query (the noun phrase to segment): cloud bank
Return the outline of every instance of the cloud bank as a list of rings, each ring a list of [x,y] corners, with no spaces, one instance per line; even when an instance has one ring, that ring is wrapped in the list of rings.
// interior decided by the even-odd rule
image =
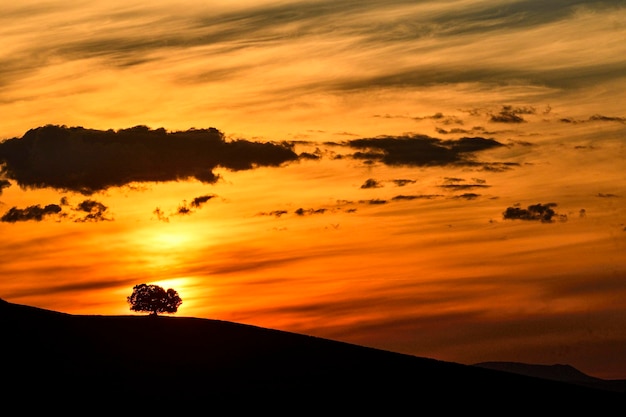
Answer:
[[[290,146],[283,144],[253,142],[245,140],[226,141],[223,134],[215,128],[174,132],[140,126],[116,131],[110,130],[106,131],[73,127],[49,125],[29,130],[22,138],[11,138],[0,143],[0,160],[4,176],[15,181],[23,188],[41,188],[48,187],[77,192],[87,195],[112,187],[140,181],[157,182],[183,180],[193,178],[206,183],[214,183],[220,178],[212,172],[217,166],[235,170],[245,170],[260,166],[278,166],[298,158]]]
[[[57,221],[62,219],[69,220],[76,222],[90,222],[109,221],[113,219],[107,217],[108,209],[103,203],[89,199],[84,200],[75,206],[70,208],[71,211],[79,214],[79,216],[64,211],[63,207],[70,206],[67,197],[63,197],[59,204],[48,204],[42,207],[41,204],[31,205],[24,208],[12,207],[0,217],[0,222],[11,223],[31,221],[40,221],[57,214]]]
[[[561,220],[566,220],[566,216],[557,214],[554,209],[557,205],[556,203],[549,203],[545,204],[539,203],[538,204],[530,205],[525,209],[518,207],[519,206],[508,207],[503,214],[503,218],[509,220],[539,221],[543,223],[550,223],[554,222],[554,218],[557,217]]]
[[[0,219],[1,222],[5,222],[12,223],[31,220],[38,221],[42,221],[45,216],[61,213],[62,209],[58,204],[50,204],[43,207],[39,205],[32,205],[22,209],[15,207],[13,207],[6,212]]]
[[[409,136],[368,138],[358,139],[348,141],[348,146],[360,150],[352,155],[354,158],[381,162],[391,166],[437,166],[454,164],[458,165],[475,164],[474,153],[480,151],[505,146],[496,140],[479,137],[464,137],[457,140],[443,140],[424,135],[411,135]]]

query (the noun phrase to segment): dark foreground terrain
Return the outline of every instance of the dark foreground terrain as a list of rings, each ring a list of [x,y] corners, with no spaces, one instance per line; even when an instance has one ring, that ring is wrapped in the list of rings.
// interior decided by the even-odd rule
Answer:
[[[158,415],[191,411],[203,415],[286,414],[293,415],[423,415],[479,412],[483,415],[510,415],[560,413],[588,410],[595,415],[624,410],[626,393],[608,389],[599,389],[511,372],[411,356],[297,334],[216,320],[176,317],[71,315],[0,301],[0,329],[2,336],[2,406],[8,410],[20,409],[19,415],[38,410],[97,415],[119,411],[119,416],[137,413]]]

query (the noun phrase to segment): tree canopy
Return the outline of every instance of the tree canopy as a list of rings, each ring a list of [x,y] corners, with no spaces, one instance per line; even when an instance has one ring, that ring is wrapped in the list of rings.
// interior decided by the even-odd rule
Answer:
[[[178,307],[182,304],[182,300],[177,292],[173,289],[165,289],[157,285],[143,283],[134,286],[132,294],[126,298],[132,311],[142,311],[149,312],[155,316],[161,313],[177,313]]]

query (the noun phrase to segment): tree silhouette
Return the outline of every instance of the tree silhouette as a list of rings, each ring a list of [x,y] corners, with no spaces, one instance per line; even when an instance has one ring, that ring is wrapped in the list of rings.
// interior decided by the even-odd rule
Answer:
[[[177,313],[178,307],[182,304],[182,300],[176,291],[170,288],[166,290],[157,285],[149,285],[144,283],[134,286],[132,294],[127,298],[131,311],[143,311],[150,312],[150,314],[156,316],[160,313]]]

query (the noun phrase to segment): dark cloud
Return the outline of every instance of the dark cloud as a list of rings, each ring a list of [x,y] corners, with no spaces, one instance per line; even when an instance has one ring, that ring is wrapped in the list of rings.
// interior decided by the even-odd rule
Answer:
[[[107,210],[107,207],[103,204],[99,202],[92,200],[85,200],[78,204],[79,205],[75,208],[78,210],[90,213],[99,212],[103,212]]]
[[[465,180],[466,179],[455,177],[445,177],[444,180],[444,182],[449,183],[455,183],[464,182]]]
[[[486,188],[490,187],[489,185],[481,184],[444,184],[439,186],[441,188],[452,190],[466,190],[478,188]]]
[[[624,124],[626,124],[626,118],[624,117],[616,117],[606,116],[597,114],[592,116],[588,119],[591,121],[599,121],[618,122]]]
[[[28,131],[22,138],[8,139],[0,143],[0,163],[4,162],[2,171],[6,178],[15,180],[22,187],[40,188],[48,187],[79,192],[87,195],[115,186],[121,186],[133,182],[175,181],[193,178],[206,183],[215,183],[219,178],[212,171],[218,166],[233,170],[245,170],[260,166],[276,166],[298,159],[292,148],[287,144],[253,142],[245,140],[226,141],[223,134],[214,128],[183,131],[167,133],[163,128],[153,130],[143,125],[117,131],[109,130],[105,131],[73,127],[48,125]]]
[[[466,193],[459,195],[454,197],[454,198],[459,199],[473,200],[480,197],[481,196],[480,194],[472,193]]]
[[[596,114],[591,116],[587,119],[580,120],[569,118],[563,118],[559,119],[560,122],[574,124],[590,122],[615,122],[619,123],[626,124],[626,117],[605,116],[605,115]]]
[[[260,215],[267,215],[276,217],[280,217],[283,215],[288,214],[288,211],[286,210],[274,210],[268,213],[260,213]]]
[[[449,148],[454,151],[460,153],[468,153],[480,151],[493,148],[505,146],[501,143],[493,139],[484,138],[480,137],[463,137],[456,140],[451,140],[443,141],[442,143]]]
[[[384,205],[390,202],[407,201],[422,199],[423,200],[430,200],[444,196],[440,194],[417,194],[415,195],[397,195],[389,200],[376,198],[356,201],[338,200],[336,206],[328,208],[311,208],[305,209],[301,207],[294,211],[293,213],[298,216],[303,216],[330,213],[335,213],[339,211],[346,213],[354,213],[358,210],[353,207],[344,207],[347,206],[356,204],[369,205]],[[279,218],[289,213],[287,210],[275,210],[267,212],[261,212],[256,215],[261,216],[271,216]],[[469,198],[467,195],[465,198]]]
[[[1,179],[0,180],[0,195],[1,195],[4,189],[9,187],[11,186],[11,182],[7,180]]]
[[[475,126],[470,129],[457,128],[453,128],[448,130],[441,128],[437,127],[436,129],[437,133],[442,134],[469,134],[473,135],[478,134],[492,134],[496,132],[489,132],[483,127],[479,126]]]
[[[168,223],[169,221],[169,219],[160,208],[161,207],[156,207],[153,213],[157,218],[157,220],[162,221]]]
[[[379,182],[373,179],[367,179],[360,187],[361,189],[376,188],[381,188],[382,186]]]
[[[391,181],[397,186],[400,187],[407,186],[405,185],[416,183],[416,181],[415,180],[405,179],[395,179]]]
[[[520,208],[519,205],[507,208],[503,214],[503,218],[506,220],[516,220],[539,221],[545,223],[549,223],[554,222],[555,217],[563,221],[566,220],[566,216],[557,214],[554,209],[557,205],[556,203],[551,203],[543,204],[539,203],[534,205],[530,205],[525,209]]]
[[[204,203],[217,196],[213,195],[203,195],[205,196],[200,196],[193,199],[190,205],[195,208],[200,208]]]
[[[433,115],[429,116],[417,117],[413,117],[413,119],[418,121],[421,120],[434,120],[445,125],[451,125],[455,124],[459,125],[463,125],[465,123],[461,119],[456,116],[447,116],[439,112]]]
[[[316,209],[306,209],[300,208],[294,211],[294,213],[300,216],[315,214],[323,214],[328,210],[324,208]]]
[[[433,199],[438,197],[442,197],[442,195],[434,194],[424,194],[422,195],[398,195],[393,197],[391,201],[413,200],[418,199]]]
[[[299,159],[320,160],[318,159],[321,159],[321,155],[313,153],[305,152],[303,152],[298,155]]]
[[[192,213],[193,212],[187,205],[186,201],[183,202],[183,203],[179,205],[176,211],[176,214],[181,215],[187,215]]]
[[[518,163],[506,162],[496,162],[492,163],[480,163],[479,169],[483,171],[494,172],[503,172],[511,169],[521,165]],[[473,164],[476,165],[478,164]]]
[[[606,198],[614,198],[618,197],[618,195],[609,193],[599,193],[598,192],[597,197]]]
[[[94,221],[105,221],[110,219],[105,217],[105,213],[108,209],[108,207],[101,203],[96,201],[87,199],[83,201],[77,205],[76,210],[79,211],[88,213],[82,218],[75,221],[81,222]]]
[[[183,200],[178,206],[172,215],[189,215],[195,212],[193,209],[199,209],[207,202],[217,196],[212,194],[210,195],[205,195],[196,197],[188,204],[187,200]],[[161,208],[157,207],[153,212],[157,220],[165,222],[169,222],[169,218]]]
[[[353,201],[340,199],[341,200],[337,200],[336,204],[342,206],[354,204],[354,202]]]
[[[387,200],[381,199],[371,199],[369,200],[363,200],[359,201],[360,203],[372,205],[380,205],[387,204]]]
[[[497,114],[492,115],[490,119],[492,122],[505,123],[522,123],[526,121],[521,115],[535,114],[536,110],[531,107],[515,107],[508,105],[502,107],[501,111]]]
[[[474,152],[505,146],[493,139],[488,139],[480,137],[466,137],[456,140],[443,140],[423,135],[413,135],[411,136],[366,138],[347,141],[348,146],[360,150],[352,155],[355,159],[364,159],[370,161],[378,161],[390,165],[425,166],[433,166],[453,164],[462,165],[470,163]]]
[[[441,188],[452,190],[468,190],[478,188],[489,188],[490,186],[486,184],[486,180],[477,178],[472,178],[473,183],[465,183],[465,179],[452,177],[445,177],[444,180],[444,184],[438,186]]]
[[[377,152],[363,152],[359,151],[352,154],[352,158],[363,160],[363,163],[368,164],[374,164],[377,160],[381,160],[385,157],[385,153],[381,151]]]
[[[384,115],[378,114],[376,114],[371,117],[377,118],[390,119],[408,119],[421,120],[429,117],[413,117],[406,115],[400,115],[382,114]]]
[[[356,209],[348,207],[347,209],[346,206],[351,206],[357,204],[356,202],[345,200],[337,200],[336,205],[328,207],[312,208],[306,208],[301,207],[293,211],[293,214],[299,216],[318,215],[316,214],[334,213],[341,211],[348,213],[352,213],[356,211]],[[260,212],[256,215],[263,216],[271,216],[279,218],[290,213],[288,210],[281,209],[279,210],[274,210],[267,212]],[[365,203],[369,204],[369,201],[359,201],[358,203]]]
[[[13,207],[6,212],[0,219],[1,222],[5,222],[14,223],[20,221],[28,221],[33,220],[38,221],[42,221],[45,216],[61,213],[62,209],[58,204],[49,204],[42,208],[40,205],[34,205],[21,209]]]
[[[263,216],[270,216],[280,218],[280,217],[289,213],[287,210],[272,210],[274,211],[266,212],[260,212],[256,215]]]
[[[43,207],[36,205],[29,206],[23,209],[13,207],[3,215],[0,221],[5,222],[27,221],[32,220],[39,221],[43,220],[46,216],[57,214],[61,218],[74,219],[75,222],[94,222],[112,220],[104,216],[109,208],[98,201],[86,199],[71,209],[73,212],[83,213],[82,218],[75,215],[69,215],[62,211],[62,206],[69,206],[69,201],[66,197],[62,197],[59,205],[55,204],[50,204]]]

